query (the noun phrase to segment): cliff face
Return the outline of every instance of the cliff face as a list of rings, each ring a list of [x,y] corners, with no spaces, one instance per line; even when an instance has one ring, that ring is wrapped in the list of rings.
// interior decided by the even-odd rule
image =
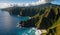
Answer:
[[[54,25],[56,21],[57,22],[60,16],[60,6],[59,5],[54,5],[55,4],[47,3],[47,4],[39,5],[39,6],[32,6],[32,7],[11,7],[11,8],[7,8],[5,10],[8,11],[11,15],[19,15],[19,16],[29,16],[33,18],[27,21],[23,21],[21,23],[22,24],[22,27],[36,27],[40,29],[47,29],[53,25]],[[58,22],[57,24],[59,24]],[[37,14],[39,14],[37,15]],[[37,20],[37,19],[39,19]],[[38,18],[37,18],[38,17]]]
[[[7,11],[11,14],[9,15],[14,15],[27,16],[36,16],[34,15],[40,12],[43,13],[40,11],[45,11],[42,9],[48,8],[46,9],[50,8],[54,7],[52,8],[59,7],[60,7],[59,5],[55,5],[50,3],[46,3],[46,4],[39,5],[37,6],[25,7],[20,7],[16,6],[3,9],[1,10]]]
[[[54,7],[56,8],[43,8],[38,14],[40,15],[36,16],[36,15],[31,17],[33,17],[33,18],[27,21],[21,21],[25,23],[23,24],[22,22],[24,28],[25,27],[34,27],[34,26],[40,29],[47,29],[53,25],[55,25],[55,22],[57,22],[60,16],[60,8],[58,7]],[[59,24],[58,22],[57,24]],[[37,19],[37,17],[38,17],[38,18]],[[27,23],[26,24],[26,22],[27,22]]]
[[[10,13],[10,15],[29,16],[32,17],[32,18],[26,21],[21,21],[19,24],[21,24],[22,27],[30,28],[29,27],[35,27],[39,29],[45,29],[45,30],[48,30],[47,35],[51,35],[51,34],[54,35],[55,33],[59,33],[59,34],[56,34],[56,35],[60,35],[60,33],[59,33],[60,31],[59,30],[60,28],[59,26],[60,26],[60,5],[54,5],[55,4],[47,3],[47,4],[39,5],[39,6],[32,6],[32,7],[10,7],[10,8],[2,9],[2,10],[7,11]],[[59,32],[56,32],[56,26],[58,28],[57,31],[59,31]]]
[[[36,9],[35,8],[33,9],[34,11],[30,11],[30,9],[27,10],[34,13],[34,11],[37,12],[34,16],[31,16],[31,14],[28,12],[28,13],[24,13],[23,17],[25,15],[25,16],[30,16],[26,14],[30,14],[31,17],[33,18],[27,21],[22,21],[22,22],[25,22],[24,24],[22,23],[21,24],[23,24],[23,27],[34,27],[34,26],[40,29],[49,29],[49,27],[52,27],[54,25],[54,27],[53,28],[56,27],[57,24],[59,24],[59,23],[56,23],[59,20],[60,21],[59,18],[60,18],[60,6],[57,6],[57,5],[49,5],[42,8],[36,8]],[[38,16],[37,16],[38,13]],[[33,19],[35,19],[33,20]],[[37,19],[39,19],[37,20]],[[37,18],[38,17],[38,18]],[[27,22],[27,23],[26,23]]]

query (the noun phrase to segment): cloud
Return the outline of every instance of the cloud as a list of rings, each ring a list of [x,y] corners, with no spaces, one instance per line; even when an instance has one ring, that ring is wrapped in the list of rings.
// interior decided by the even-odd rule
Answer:
[[[33,2],[30,4],[34,5],[38,5],[48,3],[52,2],[54,0],[40,0],[36,2]]]
[[[38,0],[37,2],[27,3],[26,2],[25,6],[34,6],[42,4],[49,3],[53,1],[54,0]]]
[[[7,3],[0,3],[0,8],[4,8],[9,7],[9,4]]]
[[[55,0],[45,0],[45,2],[50,2]]]
[[[37,2],[27,3],[0,3],[0,8],[12,7],[13,6],[17,5],[21,7],[26,6],[34,6],[42,4],[48,3],[54,0],[38,0]]]

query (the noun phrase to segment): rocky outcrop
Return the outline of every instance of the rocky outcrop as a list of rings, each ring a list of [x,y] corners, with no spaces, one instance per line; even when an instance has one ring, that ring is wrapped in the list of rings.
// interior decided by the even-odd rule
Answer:
[[[22,21],[18,24],[21,24],[22,27],[27,27],[25,28],[32,27],[36,27],[35,24],[36,23],[38,22],[39,18],[40,17],[37,17],[26,21]]]

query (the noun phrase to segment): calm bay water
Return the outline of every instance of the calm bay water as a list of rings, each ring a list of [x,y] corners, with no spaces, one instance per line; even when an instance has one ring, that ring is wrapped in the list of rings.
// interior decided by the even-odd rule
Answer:
[[[9,13],[4,11],[0,11],[0,35],[27,35],[27,34],[31,35],[34,31],[30,33],[29,31],[33,30],[31,29],[33,28],[24,28],[26,29],[18,28],[16,27],[19,22],[21,21],[28,20],[28,17],[21,17],[9,15]]]

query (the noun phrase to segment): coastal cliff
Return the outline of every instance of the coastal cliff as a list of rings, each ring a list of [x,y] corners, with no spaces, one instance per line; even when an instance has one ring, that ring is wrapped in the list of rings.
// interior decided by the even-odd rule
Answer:
[[[16,7],[18,6],[14,7],[11,7],[3,9],[1,10],[9,12],[10,15],[14,15],[18,16],[16,15],[23,16],[27,16],[32,17],[30,19],[26,21],[22,21],[18,24],[22,25],[20,26],[23,27],[27,28],[32,27],[36,27],[38,29],[44,29],[48,31],[47,35],[51,33],[53,34],[51,35],[55,34],[56,30],[56,28],[59,24],[60,26],[60,5],[53,4],[49,3],[40,5],[36,6],[26,7]],[[59,27],[59,29],[60,29],[60,28]]]
[[[14,6],[16,7],[11,7],[3,9],[1,10],[8,11],[10,15],[16,15],[23,16],[27,16],[32,17],[30,20],[26,21],[21,21],[24,22],[24,26],[27,27],[34,26],[38,28],[45,29],[47,29],[53,25],[54,25],[55,22],[58,21],[58,20],[60,16],[60,5],[50,4],[52,3],[47,3],[45,4],[40,5],[36,6],[26,7],[20,7]],[[38,21],[37,19],[38,16]],[[35,21],[36,19],[36,23]],[[28,23],[27,24],[27,22],[28,22]],[[22,22],[22,24],[23,24],[23,23]],[[57,24],[58,24],[58,23],[57,22]],[[31,24],[31,25],[30,26],[30,24]]]
[[[44,10],[43,9],[47,8],[48,9],[48,8],[55,8],[55,7],[60,7],[59,5],[51,4],[51,3],[46,3],[46,4],[38,5],[38,6],[30,6],[30,7],[19,7],[19,6],[13,6],[13,7],[9,7],[9,8],[2,9],[3,11],[8,11],[10,15],[19,15],[19,16],[35,16],[35,14],[37,14],[38,13],[41,12],[40,14],[43,13]],[[42,12],[41,11],[42,11]]]

